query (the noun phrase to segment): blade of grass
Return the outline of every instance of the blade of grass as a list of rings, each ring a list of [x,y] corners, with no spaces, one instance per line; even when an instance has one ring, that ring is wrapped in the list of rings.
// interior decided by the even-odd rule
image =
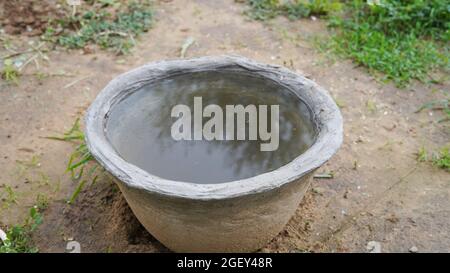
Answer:
[[[73,204],[79,194],[83,188],[87,181],[88,180],[82,180],[78,185],[77,187],[71,196],[68,202],[68,204]]]

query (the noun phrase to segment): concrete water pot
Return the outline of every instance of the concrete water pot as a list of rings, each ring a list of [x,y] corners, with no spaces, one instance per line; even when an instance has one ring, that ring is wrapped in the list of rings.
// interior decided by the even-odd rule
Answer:
[[[340,111],[327,91],[308,79],[279,66],[261,64],[242,57],[232,56],[216,56],[184,60],[161,61],[148,64],[116,77],[101,92],[89,108],[86,117],[86,139],[90,152],[103,167],[114,176],[121,191],[136,217],[153,236],[170,249],[177,252],[243,252],[254,251],[264,246],[281,231],[295,212],[305,192],[310,185],[313,172],[335,154],[342,142],[343,126]],[[317,130],[316,138],[312,146],[293,160],[278,169],[248,178],[224,183],[208,184],[191,183],[168,180],[147,172],[123,159],[115,150],[106,136],[105,129],[109,115],[119,101],[126,99],[129,94],[143,86],[176,75],[204,71],[214,71],[238,73],[266,78],[284,87],[292,92],[309,107]]]

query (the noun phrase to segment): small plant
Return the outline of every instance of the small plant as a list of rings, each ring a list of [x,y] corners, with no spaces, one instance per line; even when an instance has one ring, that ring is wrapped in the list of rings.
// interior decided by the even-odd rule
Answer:
[[[17,85],[20,74],[18,70],[15,67],[11,59],[5,59],[4,61],[3,68],[1,72],[1,76],[5,81],[15,83],[16,83]]]
[[[0,194],[0,198],[3,202],[2,208],[8,208],[12,205],[10,204],[16,204],[18,203],[17,199],[17,195],[15,191],[13,190],[11,186],[7,185],[6,187],[5,185],[4,191]]]
[[[42,217],[37,208],[38,207],[32,207],[29,212],[29,215],[26,220],[22,225],[17,225],[13,226],[6,231],[6,240],[2,241],[0,239],[0,253],[34,253],[38,252],[38,249],[32,245],[31,236],[32,232],[42,223]]]
[[[49,139],[64,141],[70,141],[78,143],[76,147],[74,152],[70,155],[67,169],[71,174],[72,179],[78,179],[83,175],[85,165],[90,161],[94,159],[88,150],[84,137],[84,133],[81,131],[79,123],[80,119],[77,118],[71,129],[64,133],[63,136],[56,136],[46,137]]]
[[[447,171],[450,171],[450,156],[449,147],[444,147],[437,153],[433,155],[432,161],[433,165],[434,165]]]
[[[420,162],[431,162],[433,165],[443,169],[447,171],[450,171],[450,146],[447,145],[440,149],[439,151],[432,153],[431,159],[429,159],[428,154],[428,153],[423,146],[417,153],[417,160]]]
[[[48,207],[49,203],[48,197],[46,195],[39,193],[36,198],[36,206],[40,211],[44,210]]]
[[[95,161],[92,155],[89,151],[87,145],[85,141],[84,134],[80,128],[79,121],[81,120],[77,118],[71,129],[64,133],[63,136],[57,136],[47,137],[47,138],[56,140],[65,141],[69,141],[77,143],[77,145],[74,151],[70,156],[67,166],[67,171],[71,173],[71,177],[73,180],[79,182],[75,190],[68,200],[69,205],[73,203],[87,182],[88,177],[93,179],[91,185],[95,183],[98,177],[96,173],[98,166],[97,164],[90,165],[88,164]],[[84,173],[86,167],[88,167],[86,176]]]
[[[426,162],[428,159],[428,155],[426,150],[424,146],[422,146],[417,153],[417,161],[422,162]]]
[[[437,121],[439,122],[450,121],[450,103],[449,99],[443,99],[441,100],[436,100],[423,104],[416,112],[416,113],[421,112],[421,111],[426,109],[433,110],[441,110],[444,112],[445,116],[445,117]]]

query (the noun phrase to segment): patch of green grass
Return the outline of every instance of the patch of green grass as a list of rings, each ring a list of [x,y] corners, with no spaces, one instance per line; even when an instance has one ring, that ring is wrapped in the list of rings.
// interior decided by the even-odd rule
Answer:
[[[445,68],[448,64],[448,56],[440,51],[438,46],[434,42],[417,38],[414,34],[388,36],[381,32],[372,29],[370,24],[364,23],[343,27],[346,29],[336,35],[334,35],[328,45],[333,48],[335,53],[350,58],[356,63],[369,69],[370,72],[375,73],[380,72],[384,75],[383,80],[391,80],[399,87],[404,87],[413,79],[425,82],[434,80],[429,73],[440,68]]]
[[[347,7],[347,16],[341,17],[333,17],[329,22],[329,26],[338,30],[328,43],[328,47],[338,54],[352,59],[355,63],[367,67],[371,72],[384,74],[384,80],[392,80],[398,87],[405,87],[413,78],[422,82],[432,82],[437,81],[430,75],[439,69],[448,69],[448,46],[444,43],[449,40],[450,18],[447,1],[443,0],[424,1],[420,0],[390,0],[370,1],[353,0]]]
[[[295,1],[291,1],[286,4],[285,7],[286,10],[290,19],[297,19],[312,16],[327,16],[331,14],[336,14],[342,11],[343,5],[339,0],[316,0],[302,1],[299,0]]]
[[[443,80],[435,78],[435,72],[443,71],[448,72],[450,29],[450,16],[448,0],[354,0],[344,1],[322,0],[293,0],[289,1],[269,0],[248,0],[249,9],[245,12],[251,18],[264,21],[280,15],[286,16],[291,19],[298,19],[314,15],[327,17],[330,28],[335,30],[330,39],[321,43],[320,48],[334,55],[352,59],[356,63],[367,68],[371,74],[385,81],[392,81],[399,87],[406,87],[413,79],[428,83],[435,83]]]
[[[436,40],[448,41],[450,38],[450,23],[449,2],[446,0],[388,0],[372,1],[352,0],[350,6],[354,19],[371,24],[373,29],[381,31],[387,35],[392,36],[400,33],[407,34],[412,33],[419,37],[429,37]]]
[[[139,0],[122,2],[112,1],[86,2],[79,7],[84,9],[80,12],[65,18],[56,20],[47,28],[46,32],[43,36],[43,40],[49,40],[64,47],[71,48],[83,48],[90,44],[95,44],[105,49],[109,48],[113,49],[116,54],[124,54],[128,53],[135,43],[135,38],[152,27],[153,15],[153,11],[149,1],[143,0]]]
[[[303,18],[310,16],[312,12],[308,5],[302,2],[296,2],[290,3],[289,1],[284,7],[285,13],[288,18],[292,20]]]
[[[331,41],[330,46],[335,47],[337,53],[350,58],[356,63],[364,66],[368,68],[370,72],[380,72],[384,74],[383,80],[392,80],[399,87],[403,87],[409,83],[411,79],[416,79],[422,82],[426,82],[431,79],[429,73],[438,68],[447,66],[448,57],[441,53],[436,45],[432,42],[419,39],[413,34],[403,35],[399,35],[395,37],[390,37],[381,32],[372,30],[370,24],[356,24],[351,28],[347,28],[339,34],[334,36]]]
[[[433,165],[434,165],[447,171],[450,171],[450,148],[448,147],[443,147],[440,151],[434,154],[432,160]]]
[[[85,141],[84,134],[80,127],[80,120],[78,117],[69,131],[65,132],[62,136],[57,136],[47,137],[47,138],[56,140],[65,141],[69,141],[73,142],[77,144],[74,151],[70,156],[67,166],[67,171],[71,173],[71,177],[73,180],[79,182],[75,190],[69,198],[68,203],[71,204],[75,201],[78,195],[84,187],[88,179],[92,179],[91,184],[95,183],[98,177],[97,172],[98,164],[88,164],[96,161],[88,149],[87,145]],[[85,174],[85,169],[87,170]]]
[[[245,14],[251,18],[255,20],[259,20],[263,21],[274,18],[275,17],[280,14],[280,5],[279,0],[248,0],[247,3],[250,7],[249,10],[245,11]]]
[[[308,17],[313,15],[318,16],[324,16],[330,13],[340,11],[343,5],[337,0],[293,0],[289,1],[271,0],[249,0],[245,2],[249,5],[249,9],[245,13],[246,15],[255,20],[265,21],[273,18],[279,15],[283,15],[292,20]]]
[[[429,158],[428,153],[425,148],[425,147],[422,146],[416,155],[417,155],[417,161],[422,162],[431,162],[433,165],[443,169],[447,171],[450,171],[450,146],[446,145],[436,152],[433,152],[431,158]]]
[[[11,227],[6,230],[6,241],[0,241],[0,253],[35,253],[39,250],[32,244],[31,237],[32,232],[42,223],[42,217],[37,208],[36,207],[32,207],[29,212],[29,215],[24,223],[20,225],[15,225]]]

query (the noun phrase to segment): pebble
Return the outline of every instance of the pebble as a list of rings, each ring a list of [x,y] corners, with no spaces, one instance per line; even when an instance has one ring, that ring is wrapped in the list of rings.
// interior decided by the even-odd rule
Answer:
[[[369,252],[370,253],[381,253],[381,243],[376,241],[371,241],[367,244],[366,248]]]
[[[5,232],[1,229],[0,230],[0,240],[2,241],[6,241],[7,240],[7,236]]]
[[[418,248],[416,246],[412,246],[409,250],[409,252],[413,253],[417,253],[418,252]]]

